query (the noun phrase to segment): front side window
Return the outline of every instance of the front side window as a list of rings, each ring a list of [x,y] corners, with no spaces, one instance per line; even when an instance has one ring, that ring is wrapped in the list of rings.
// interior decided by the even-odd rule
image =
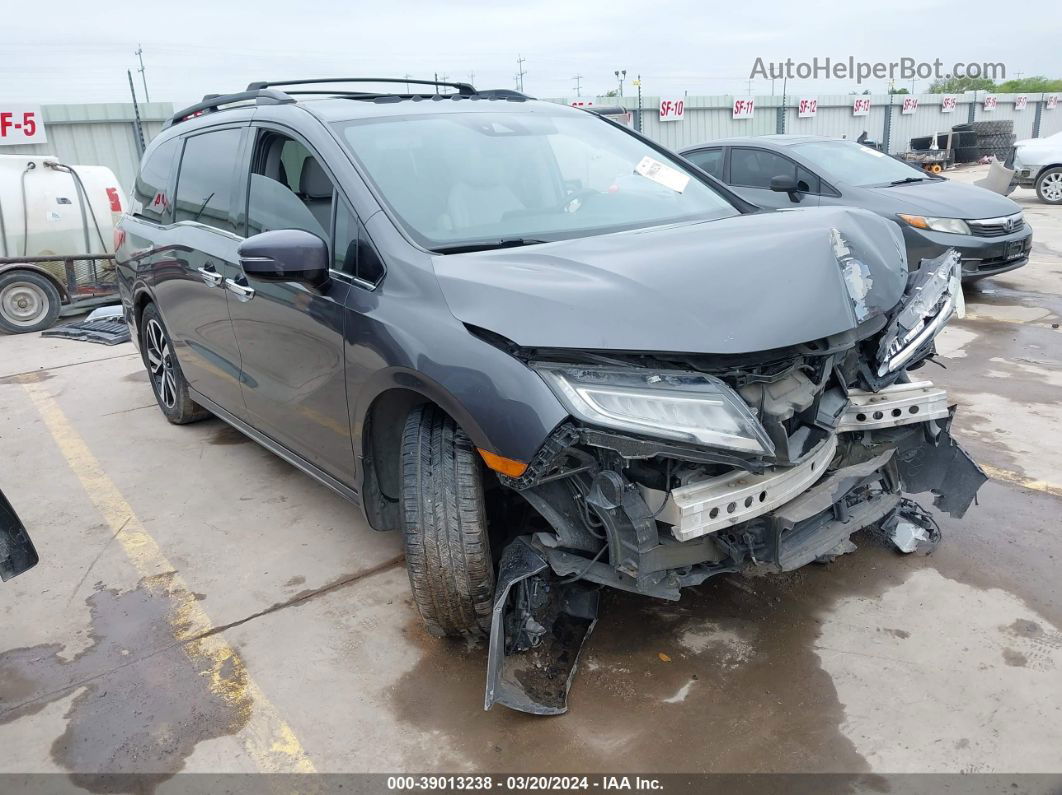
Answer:
[[[477,112],[427,114],[339,123],[342,137],[400,221],[420,244],[439,250],[483,242],[553,240],[697,220],[711,220],[738,214],[738,210],[683,163],[655,150],[642,141],[589,114],[538,112]]]
[[[776,176],[790,176],[796,180],[799,190],[806,193],[819,193],[819,181],[817,177],[787,158],[767,150],[747,148],[735,148],[731,150],[730,183],[736,186],[770,189],[771,179]]]
[[[310,232],[327,241],[330,236],[334,189],[330,178],[316,157],[301,143],[285,136],[269,132],[260,132],[253,160],[248,192],[247,236],[278,229],[298,229]]]
[[[158,145],[146,158],[134,184],[133,197],[133,214],[160,223],[168,223],[172,206],[170,194],[178,155],[180,150],[180,139],[172,138]]]
[[[225,129],[192,136],[186,139],[183,155],[181,159],[176,198],[175,221],[192,221],[208,225],[225,231],[234,232],[235,228],[232,216],[235,188],[234,182],[235,164],[238,158],[242,133],[240,129]]]

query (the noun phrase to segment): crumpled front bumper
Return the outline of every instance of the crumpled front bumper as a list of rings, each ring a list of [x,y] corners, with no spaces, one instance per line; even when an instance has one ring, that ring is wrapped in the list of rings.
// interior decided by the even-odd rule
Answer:
[[[663,505],[656,519],[672,527],[672,533],[677,540],[686,541],[740,524],[776,511],[809,489],[824,476],[845,436],[931,422],[949,417],[946,391],[928,381],[892,385],[877,392],[850,390],[848,404],[838,421],[835,431],[793,466],[772,468],[755,475],[739,470],[672,490],[669,494],[641,486],[642,497],[650,505]]]

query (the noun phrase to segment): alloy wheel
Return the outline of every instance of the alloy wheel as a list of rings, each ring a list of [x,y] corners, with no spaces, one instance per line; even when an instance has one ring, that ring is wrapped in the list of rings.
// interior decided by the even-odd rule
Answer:
[[[177,392],[174,368],[174,361],[168,339],[160,323],[156,319],[152,319],[147,322],[146,333],[146,352],[150,374],[157,395],[166,408],[174,408],[177,401]]]
[[[1045,176],[1041,182],[1040,190],[1044,197],[1048,200],[1053,202],[1062,200],[1062,171]]]

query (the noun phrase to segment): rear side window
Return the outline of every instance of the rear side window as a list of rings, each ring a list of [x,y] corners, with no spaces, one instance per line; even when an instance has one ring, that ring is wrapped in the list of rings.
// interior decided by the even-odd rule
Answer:
[[[162,143],[151,152],[145,160],[135,182],[133,194],[135,215],[161,223],[168,223],[172,206],[171,193],[177,158],[180,148],[180,140],[174,137]]]
[[[175,221],[194,221],[226,231],[235,232],[232,216],[234,193],[234,169],[239,153],[242,131],[238,129],[226,129],[198,135],[186,139],[183,155],[181,159],[176,198]]]
[[[721,180],[723,169],[723,149],[711,149],[688,153],[685,157],[704,171]]]
[[[801,191],[809,193],[819,193],[819,181],[817,177],[787,158],[767,150],[735,148],[731,150],[730,183],[737,186],[769,189],[771,180],[775,176],[791,176],[795,178]]]

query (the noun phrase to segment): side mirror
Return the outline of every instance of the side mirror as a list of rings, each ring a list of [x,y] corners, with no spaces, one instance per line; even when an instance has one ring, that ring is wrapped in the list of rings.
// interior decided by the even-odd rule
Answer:
[[[314,234],[299,229],[287,229],[264,232],[248,238],[239,245],[237,250],[241,266],[248,277],[269,281],[294,281],[308,284],[315,287],[320,286],[328,280],[329,265],[327,244]]]
[[[798,202],[802,200],[798,183],[795,177],[791,175],[776,175],[770,179],[770,189],[775,192],[783,192],[789,194],[789,198],[794,202]]]

